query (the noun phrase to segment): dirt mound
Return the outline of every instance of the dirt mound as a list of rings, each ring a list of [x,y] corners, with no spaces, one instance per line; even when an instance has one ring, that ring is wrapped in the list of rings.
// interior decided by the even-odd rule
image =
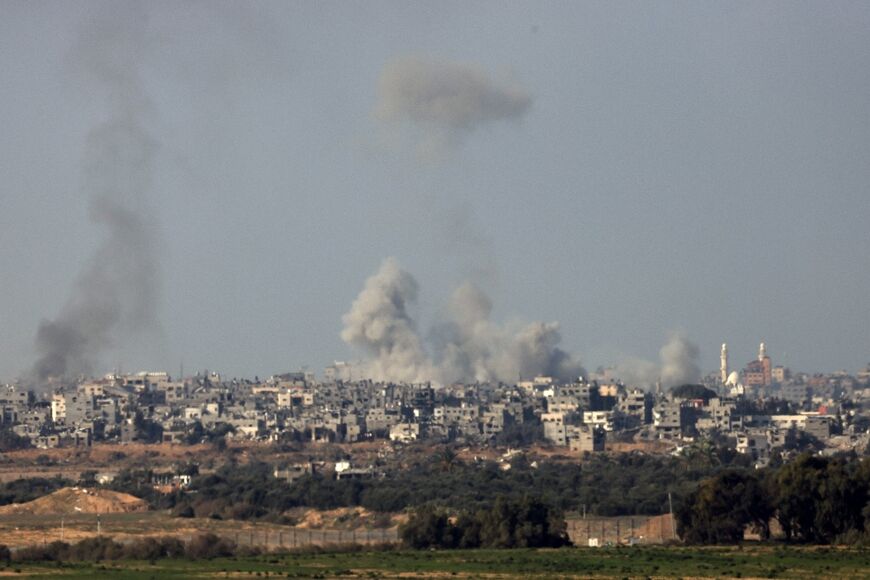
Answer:
[[[0,515],[45,515],[85,513],[123,513],[148,511],[148,504],[143,500],[131,495],[108,490],[68,487],[26,503],[9,505],[0,507]]]
[[[319,510],[303,508],[298,508],[288,511],[285,515],[295,522],[296,527],[306,529],[318,529],[323,528],[344,530],[367,529],[380,529],[394,527],[404,522],[408,517],[403,514],[397,514],[373,512],[361,507],[341,508],[331,510]]]

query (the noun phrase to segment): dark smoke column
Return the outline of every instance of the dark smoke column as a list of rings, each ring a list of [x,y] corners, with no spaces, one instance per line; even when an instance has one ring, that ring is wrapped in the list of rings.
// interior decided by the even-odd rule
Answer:
[[[157,144],[145,129],[145,119],[150,109],[150,102],[143,88],[139,74],[145,38],[142,15],[124,5],[109,5],[110,16],[84,33],[74,52],[77,66],[73,71],[94,94],[93,99],[104,98],[108,105],[108,120],[90,132],[86,145],[83,166],[83,194],[88,197],[90,220],[106,229],[105,237],[81,272],[69,298],[57,317],[40,323],[35,344],[38,358],[32,369],[32,376],[41,386],[48,379],[92,372],[106,349],[119,343],[119,334],[157,330],[156,310],[160,285],[155,245],[155,221],[147,203]],[[76,234],[64,231],[59,237]]]

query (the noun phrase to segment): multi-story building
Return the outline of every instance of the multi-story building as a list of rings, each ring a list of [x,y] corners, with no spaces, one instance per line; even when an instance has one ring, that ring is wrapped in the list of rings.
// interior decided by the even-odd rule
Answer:
[[[747,386],[769,386],[772,382],[772,370],[770,357],[766,353],[765,343],[761,342],[759,349],[759,354],[757,359],[748,363],[744,369],[743,374],[743,384]]]

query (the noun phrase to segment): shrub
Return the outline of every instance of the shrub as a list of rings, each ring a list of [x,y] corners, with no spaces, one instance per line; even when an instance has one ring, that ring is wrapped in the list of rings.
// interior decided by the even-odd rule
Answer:
[[[177,508],[174,513],[175,517],[184,518],[195,518],[195,513],[194,508],[189,505]]]
[[[93,538],[88,538],[70,546],[69,551],[69,559],[73,560],[88,561],[115,560],[122,558],[124,554],[124,547],[110,538],[106,537],[95,537]]]
[[[208,533],[195,536],[187,545],[185,551],[186,557],[190,559],[210,559],[220,557],[230,556],[234,554],[236,546],[233,542],[219,537],[214,534]]]

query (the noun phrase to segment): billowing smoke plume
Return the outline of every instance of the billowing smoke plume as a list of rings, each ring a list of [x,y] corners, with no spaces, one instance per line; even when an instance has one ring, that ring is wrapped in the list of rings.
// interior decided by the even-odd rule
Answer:
[[[37,360],[33,368],[34,378],[41,382],[49,378],[90,372],[104,351],[117,343],[119,332],[155,329],[155,313],[159,290],[159,269],[154,246],[153,219],[149,211],[146,197],[151,185],[151,173],[157,146],[145,129],[143,118],[150,106],[138,74],[138,65],[144,43],[140,15],[129,15],[124,19],[115,19],[93,29],[84,36],[77,52],[79,68],[74,71],[87,81],[94,80],[106,91],[110,112],[108,120],[89,134],[85,150],[83,191],[88,196],[91,221],[106,228],[106,236],[78,278],[72,294],[56,318],[41,322],[36,337]]]
[[[662,387],[669,387],[699,382],[701,378],[701,373],[698,361],[700,353],[699,348],[688,340],[686,336],[681,333],[675,333],[659,352],[662,365],[661,374]]]
[[[391,258],[384,261],[379,271],[367,281],[365,287],[343,319],[345,326],[341,338],[370,356],[365,373],[375,380],[418,382],[429,381],[440,383],[487,381],[513,382],[538,375],[554,376],[562,380],[575,380],[585,372],[581,365],[557,346],[561,339],[556,323],[536,323],[499,326],[490,320],[492,306],[488,297],[477,287],[467,283],[456,290],[451,300],[447,320],[438,323],[429,335],[430,356],[407,307],[416,300],[418,286],[413,277],[401,269],[396,261]]]
[[[426,357],[413,320],[407,308],[416,301],[418,286],[416,280],[409,274],[401,269],[395,259],[389,258],[383,262],[378,272],[367,280],[364,288],[354,302],[350,311],[343,316],[344,329],[341,334],[344,341],[360,349],[370,357],[366,375],[376,380],[387,380],[405,382],[421,382],[432,379],[432,370]]]
[[[557,323],[541,323],[498,325],[489,320],[492,305],[488,297],[476,286],[467,282],[455,291],[450,302],[450,320],[440,325],[433,332],[435,353],[442,382],[492,381],[513,382],[523,377],[528,379],[536,375],[554,376],[563,380],[575,380],[584,372],[583,368],[566,353],[557,347],[561,339]]]
[[[698,347],[690,341],[683,333],[675,332],[671,336],[668,342],[659,351],[660,364],[637,358],[629,358],[619,363],[616,367],[616,373],[619,379],[629,385],[649,388],[660,382],[663,388],[667,388],[690,383],[697,383],[701,377],[701,373],[698,363],[700,352]]]
[[[422,132],[421,149],[434,149],[457,143],[467,134],[482,126],[498,121],[518,119],[524,116],[531,107],[532,97],[521,87],[512,82],[494,80],[481,68],[475,65],[455,62],[442,62],[416,57],[406,57],[393,60],[384,67],[379,81],[379,98],[375,113],[380,120],[390,122],[408,122]]]
[[[632,357],[623,360],[618,363],[615,368],[616,377],[627,385],[634,387],[650,389],[656,385],[660,379],[661,375],[661,368],[658,363],[645,359]]]

